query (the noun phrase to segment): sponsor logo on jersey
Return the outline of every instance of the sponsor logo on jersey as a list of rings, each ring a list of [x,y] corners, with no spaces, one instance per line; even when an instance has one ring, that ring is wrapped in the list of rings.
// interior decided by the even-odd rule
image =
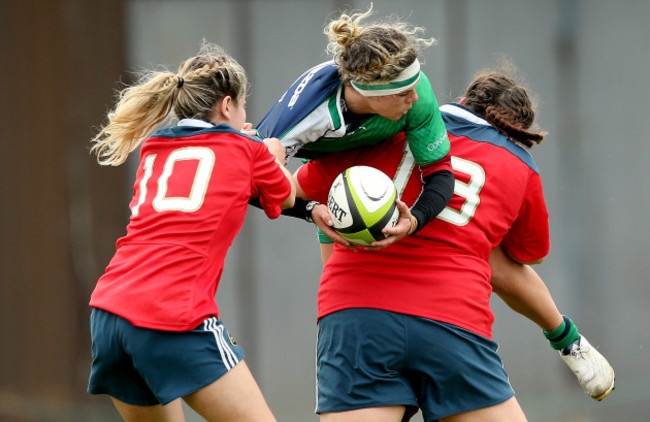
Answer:
[[[427,146],[427,150],[429,151],[433,151],[435,150],[444,143],[445,143],[447,139],[447,135],[448,134],[444,133],[434,142],[429,143]]]
[[[313,77],[318,70],[320,70],[320,67],[315,68],[310,72],[302,79],[297,87],[294,92],[288,104],[288,108],[292,108],[297,101],[300,95],[308,83]]]

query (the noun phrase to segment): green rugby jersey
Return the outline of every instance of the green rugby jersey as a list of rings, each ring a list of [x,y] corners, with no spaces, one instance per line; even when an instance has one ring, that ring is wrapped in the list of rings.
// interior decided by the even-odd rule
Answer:
[[[343,87],[338,74],[338,69],[332,61],[317,66],[306,72],[298,79],[264,117],[257,128],[262,137],[278,137],[292,156],[301,149],[306,152],[305,156],[342,151],[364,146],[374,145],[386,139],[404,131],[414,158],[419,165],[426,165],[435,162],[447,154],[450,147],[446,129],[439,110],[437,101],[428,78],[421,71],[421,78],[415,89],[419,98],[408,112],[398,120],[392,120],[376,115],[363,117],[352,125],[344,124],[343,111],[341,107],[341,98]]]

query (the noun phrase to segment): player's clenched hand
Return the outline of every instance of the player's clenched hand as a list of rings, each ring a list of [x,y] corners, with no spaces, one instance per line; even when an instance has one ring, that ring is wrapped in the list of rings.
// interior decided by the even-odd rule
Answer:
[[[249,136],[253,136],[258,137],[259,135],[258,131],[255,129],[253,129],[253,124],[248,122],[246,122],[240,131],[245,134]]]
[[[405,237],[415,229],[414,224],[417,224],[417,220],[413,216],[405,203],[398,199],[396,201],[399,212],[399,218],[397,224],[393,227],[385,228],[381,231],[389,236],[387,238],[379,241],[372,242],[370,246],[364,248],[367,250],[380,250],[396,242]]]
[[[314,222],[325,235],[336,243],[337,243],[354,251],[358,250],[350,242],[341,236],[335,231],[333,230],[332,225],[331,217],[326,205],[322,204],[317,204],[312,210],[312,219]]]

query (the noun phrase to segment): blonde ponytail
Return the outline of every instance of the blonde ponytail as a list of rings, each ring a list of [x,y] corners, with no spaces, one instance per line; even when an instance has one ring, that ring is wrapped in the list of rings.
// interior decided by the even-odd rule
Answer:
[[[108,122],[92,140],[91,153],[96,154],[99,164],[117,166],[124,162],[130,153],[138,147],[172,111],[177,118],[189,117],[209,119],[215,104],[227,95],[238,101],[246,96],[247,80],[244,69],[219,46],[204,42],[198,55],[181,63],[178,74],[167,71],[144,71],[141,75],[139,82],[122,90],[115,108],[108,115]]]

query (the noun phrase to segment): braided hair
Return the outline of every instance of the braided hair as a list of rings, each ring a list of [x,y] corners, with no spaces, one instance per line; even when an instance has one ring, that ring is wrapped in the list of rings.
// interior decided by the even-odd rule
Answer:
[[[504,74],[497,72],[489,72],[481,74],[475,78],[466,90],[464,105],[481,116],[494,127],[511,139],[529,147],[542,142],[545,132],[535,132],[527,130],[533,125],[535,114],[532,103],[525,89],[517,84],[515,80]]]

